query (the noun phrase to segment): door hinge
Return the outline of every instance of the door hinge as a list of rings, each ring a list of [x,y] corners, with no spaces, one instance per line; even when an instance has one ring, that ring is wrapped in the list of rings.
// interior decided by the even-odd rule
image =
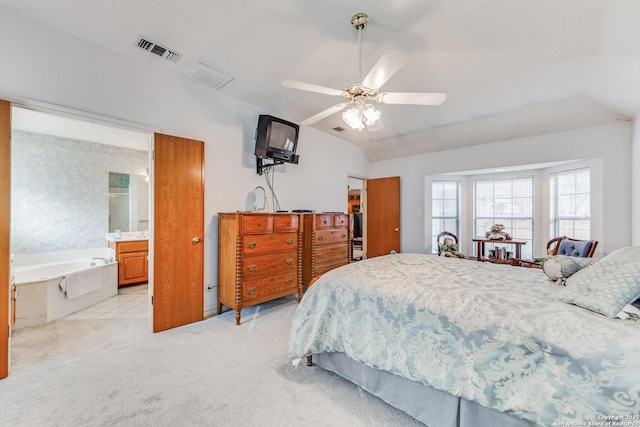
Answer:
[[[151,303],[153,306],[154,302],[154,296],[151,296]]]

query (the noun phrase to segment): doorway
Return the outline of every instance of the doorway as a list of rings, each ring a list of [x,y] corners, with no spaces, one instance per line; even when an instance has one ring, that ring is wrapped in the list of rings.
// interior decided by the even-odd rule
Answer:
[[[104,262],[106,269],[117,277],[118,265],[105,260],[115,257],[108,247],[107,239],[110,211],[109,201],[113,186],[112,171],[126,172],[128,190],[134,184],[147,180],[150,166],[149,145],[152,139],[151,133],[117,128],[85,120],[32,110],[14,105],[12,109],[11,216],[11,251],[14,255],[13,268],[19,270],[50,261],[69,262],[81,259],[93,260],[99,266]],[[134,288],[120,287],[110,280],[103,280],[99,295],[72,299],[55,294],[54,302],[47,297],[51,287],[49,283],[33,284],[23,282],[24,286],[18,286],[16,330],[64,318],[70,320],[149,318],[149,299],[148,284]],[[144,190],[139,198],[130,198],[137,203],[127,203],[125,222],[148,225],[149,190]],[[33,311],[37,298],[44,293],[47,298]],[[124,231],[139,231],[141,228],[128,228],[118,225]]]
[[[365,258],[366,238],[366,227],[364,227],[365,215],[365,193],[364,188],[366,180],[362,178],[354,177],[348,177],[348,193],[347,197],[348,209],[348,213],[352,215],[353,219],[353,236],[351,244],[351,261],[359,261]]]

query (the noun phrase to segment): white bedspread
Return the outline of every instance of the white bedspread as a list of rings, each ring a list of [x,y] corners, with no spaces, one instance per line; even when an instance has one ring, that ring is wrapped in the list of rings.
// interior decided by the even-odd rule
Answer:
[[[548,279],[541,270],[416,254],[396,254],[357,262],[327,272],[306,292],[295,314],[290,337],[289,356],[295,360],[313,353],[342,352],[352,359],[373,368],[384,370],[500,411],[508,412],[541,426],[564,425],[604,425],[611,415],[640,426],[640,322],[610,318],[561,301],[554,296],[560,287]]]

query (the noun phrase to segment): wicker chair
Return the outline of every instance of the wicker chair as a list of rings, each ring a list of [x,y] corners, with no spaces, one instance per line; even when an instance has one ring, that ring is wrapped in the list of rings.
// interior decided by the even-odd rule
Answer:
[[[453,239],[454,243],[458,246],[458,239],[456,235],[452,233],[447,231],[442,231],[444,232],[439,233],[436,240],[438,248],[438,256],[439,254],[440,256],[441,252],[442,241],[444,237],[449,237]]]

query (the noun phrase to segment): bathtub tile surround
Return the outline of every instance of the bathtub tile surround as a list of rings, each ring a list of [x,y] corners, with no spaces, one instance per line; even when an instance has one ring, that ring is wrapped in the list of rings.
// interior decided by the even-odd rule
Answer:
[[[11,252],[18,254],[58,251],[106,246],[105,235],[108,231],[108,211],[109,171],[142,175],[146,174],[148,167],[148,152],[46,135],[12,130]]]

